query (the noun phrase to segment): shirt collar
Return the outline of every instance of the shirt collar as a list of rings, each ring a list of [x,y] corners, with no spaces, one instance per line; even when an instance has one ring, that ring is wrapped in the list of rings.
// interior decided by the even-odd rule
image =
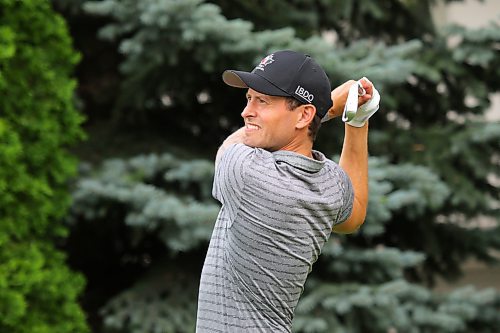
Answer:
[[[326,161],[325,157],[321,152],[313,150],[312,153],[314,159],[291,151],[281,150],[272,153],[276,162],[282,162],[290,165],[293,167],[309,172],[317,172],[321,170],[324,165]]]

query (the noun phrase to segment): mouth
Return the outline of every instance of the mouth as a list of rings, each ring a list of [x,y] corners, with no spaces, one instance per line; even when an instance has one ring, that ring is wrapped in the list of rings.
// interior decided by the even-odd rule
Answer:
[[[254,124],[248,123],[246,123],[245,128],[248,131],[255,131],[260,129],[260,127]]]

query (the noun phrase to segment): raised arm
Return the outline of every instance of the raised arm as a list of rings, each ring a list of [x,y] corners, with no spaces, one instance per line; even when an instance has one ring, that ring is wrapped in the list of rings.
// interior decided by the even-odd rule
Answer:
[[[333,231],[339,233],[351,233],[356,231],[364,223],[368,202],[368,121],[362,127],[355,127],[345,123],[345,134],[343,146],[339,164],[349,177],[354,189],[354,201],[351,215],[346,221],[333,227]],[[332,99],[334,99],[334,110],[330,110],[336,116],[341,115],[347,96],[347,90],[355,81],[348,81],[332,92]],[[362,79],[361,83],[366,92],[366,95],[359,97],[358,104],[362,105],[371,99],[373,92],[373,86],[371,82],[366,79]]]
[[[344,222],[333,227],[333,232],[344,233],[351,233],[357,230],[364,223],[368,201],[368,150],[367,146],[368,140],[368,123],[362,127],[358,128],[346,124],[344,142],[339,164],[348,175],[354,188],[354,199],[352,212],[349,218]]]

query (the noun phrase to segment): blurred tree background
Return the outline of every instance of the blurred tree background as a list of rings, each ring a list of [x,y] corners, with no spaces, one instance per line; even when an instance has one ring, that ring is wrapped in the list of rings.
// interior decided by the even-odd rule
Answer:
[[[499,25],[493,23],[474,31],[456,25],[437,30],[429,14],[434,1],[246,0],[155,0],[51,1],[54,9],[64,17],[81,58],[74,73],[78,82],[74,104],[68,95],[75,83],[56,81],[50,69],[59,69],[66,81],[78,58],[64,37],[65,48],[56,46],[62,23],[43,1],[2,1],[0,29],[0,89],[2,93],[0,127],[2,165],[2,215],[0,301],[2,333],[26,321],[24,306],[68,317],[83,282],[79,276],[62,268],[67,277],[53,280],[74,285],[70,288],[40,279],[47,290],[15,279],[35,262],[42,271],[44,262],[62,264],[64,259],[54,246],[67,254],[70,267],[85,276],[87,283],[80,300],[93,332],[194,332],[198,278],[219,205],[210,197],[215,152],[224,138],[242,124],[240,113],[245,102],[243,90],[226,87],[220,77],[225,68],[250,69],[269,51],[288,48],[311,54],[327,71],[334,87],[351,78],[370,77],[383,96],[381,109],[370,123],[370,207],[365,225],[356,235],[332,235],[310,277],[296,312],[293,332],[500,332],[500,295],[496,289],[463,288],[444,294],[430,290],[438,277],[451,281],[459,277],[465,259],[472,258],[493,265],[500,246],[499,209],[500,123],[485,120],[492,93],[500,91]],[[341,148],[344,127],[339,120],[323,125],[315,147],[336,160]],[[79,175],[68,185],[72,162],[63,150],[73,143],[72,153],[80,159]],[[81,134],[73,104],[86,116],[87,141],[74,145]],[[75,319],[75,326],[50,330],[22,329],[18,332],[77,332],[86,326]],[[37,252],[36,260],[11,250],[29,247],[32,256],[40,238],[47,252]],[[58,291],[70,299],[58,309],[52,306]],[[478,218],[491,218],[493,227],[479,228]],[[32,318],[41,325],[49,321],[42,313]],[[69,189],[72,197],[72,206],[66,211]],[[68,238],[60,222],[62,218],[69,230]],[[14,38],[23,29],[24,39]]]

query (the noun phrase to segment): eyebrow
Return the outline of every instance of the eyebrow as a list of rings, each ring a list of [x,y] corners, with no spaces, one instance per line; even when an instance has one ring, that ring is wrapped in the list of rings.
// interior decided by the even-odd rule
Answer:
[[[266,95],[258,93],[256,94],[252,94],[247,92],[246,95],[246,97],[250,97],[248,96],[255,98],[259,98],[266,101],[272,101],[274,96]]]

